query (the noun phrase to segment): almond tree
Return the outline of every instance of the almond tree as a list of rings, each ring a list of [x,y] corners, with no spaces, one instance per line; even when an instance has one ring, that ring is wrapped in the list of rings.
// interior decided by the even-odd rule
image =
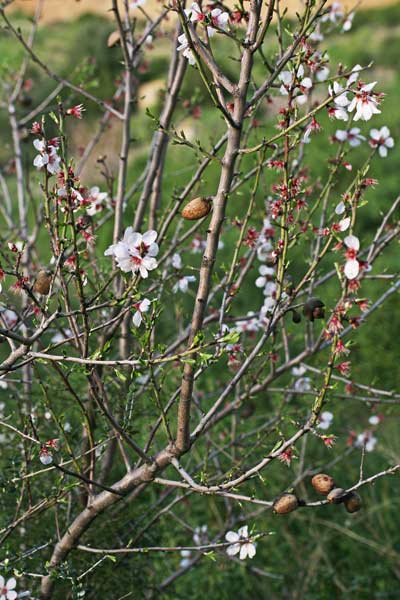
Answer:
[[[341,401],[368,404],[398,403],[400,395],[352,377],[352,341],[358,328],[369,327],[369,317],[398,290],[400,283],[379,260],[399,237],[398,199],[392,199],[371,240],[358,222],[367,198],[379,203],[372,163],[386,157],[395,143],[387,127],[370,129],[368,121],[381,112],[382,93],[364,65],[333,65],[323,48],[324,36],[336,29],[349,31],[353,17],[336,2],[306,0],[301,13],[289,19],[279,0],[241,2],[235,10],[223,4],[186,6],[177,0],[150,18],[143,4],[111,1],[116,30],[108,40],[124,64],[112,101],[58,75],[47,58],[34,51],[42,6],[40,0],[30,33],[26,35],[15,26],[9,0],[1,3],[1,18],[12,43],[22,45],[26,56],[20,70],[2,81],[2,109],[8,116],[11,143],[8,163],[1,166],[1,386],[6,405],[1,424],[6,465],[20,456],[6,481],[14,488],[18,506],[9,506],[1,541],[12,540],[21,525],[39,522],[42,534],[24,544],[33,551],[41,582],[40,598],[56,598],[65,589],[84,597],[86,581],[100,581],[103,558],[144,553],[182,553],[181,564],[157,589],[156,594],[196,565],[203,554],[211,551],[234,560],[252,558],[274,527],[262,532],[256,519],[271,509],[278,513],[342,503],[350,514],[361,509],[360,488],[400,469],[391,458],[382,470],[364,476],[364,458],[376,445],[381,414],[346,423],[350,437],[335,446],[335,418]],[[151,117],[154,129],[142,177],[131,181],[140,67],[160,38],[170,48],[169,68],[161,110]],[[194,543],[148,545],[146,535],[184,503],[201,508],[206,523],[210,502],[218,498],[221,527],[192,528]],[[211,102],[220,126],[193,142],[180,129],[182,88],[200,76],[205,100]],[[111,120],[120,122],[121,138],[117,172],[100,157],[101,177],[92,188],[81,174]],[[31,64],[54,83],[54,91],[28,112],[19,105]],[[69,134],[72,122],[86,118],[94,107],[103,111],[98,128],[80,157],[72,155]],[[359,479],[342,483],[318,472],[344,461],[350,452],[360,452]],[[167,165],[178,150],[192,165],[170,198],[164,193]],[[322,138],[329,167],[325,181],[313,176],[309,149]],[[126,515],[131,505],[142,512],[142,524],[126,532]],[[353,168],[353,156],[369,143],[370,151],[363,165]],[[15,579],[2,583],[4,597],[14,597]],[[33,590],[38,582],[23,571],[23,584]],[[198,117],[202,108],[187,103],[185,107]],[[295,476],[285,467],[298,457]],[[112,519],[115,537],[107,535],[108,518]],[[246,522],[251,518],[256,527],[249,531]]]

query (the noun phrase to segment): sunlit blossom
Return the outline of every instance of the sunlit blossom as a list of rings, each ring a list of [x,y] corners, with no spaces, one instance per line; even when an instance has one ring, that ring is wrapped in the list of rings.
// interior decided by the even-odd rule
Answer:
[[[155,241],[157,238],[157,232],[153,230],[148,231],[143,235],[137,232],[134,232],[132,227],[128,227],[125,232],[123,239],[115,244],[112,245],[103,253],[107,256],[111,256],[115,257],[118,267],[124,272],[130,272],[134,273],[139,272],[142,278],[148,278],[148,272],[157,268],[158,264],[155,258],[159,251],[158,245]]]

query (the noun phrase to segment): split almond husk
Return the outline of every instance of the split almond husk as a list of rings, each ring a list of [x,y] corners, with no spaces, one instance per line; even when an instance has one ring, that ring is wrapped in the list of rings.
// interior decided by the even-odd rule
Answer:
[[[189,220],[197,220],[202,218],[206,216],[210,212],[211,208],[211,199],[203,197],[197,197],[189,202],[183,209],[181,214],[184,219]]]

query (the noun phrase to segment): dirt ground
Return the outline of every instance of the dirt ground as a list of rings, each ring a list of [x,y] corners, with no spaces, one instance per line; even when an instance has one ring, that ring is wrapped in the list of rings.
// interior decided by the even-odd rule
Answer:
[[[91,12],[96,12],[105,16],[110,15],[111,0],[42,0],[43,4],[42,18],[43,22],[52,22],[69,19],[73,19],[84,13]],[[343,5],[349,9],[359,3],[360,8],[378,7],[396,3],[400,0],[361,0],[361,3],[356,0],[342,0]],[[35,11],[37,0],[14,0],[13,5],[14,9],[21,9],[31,14]],[[162,4],[161,0],[147,0],[145,8],[149,14],[157,12]],[[302,7],[302,0],[283,0],[292,13]]]

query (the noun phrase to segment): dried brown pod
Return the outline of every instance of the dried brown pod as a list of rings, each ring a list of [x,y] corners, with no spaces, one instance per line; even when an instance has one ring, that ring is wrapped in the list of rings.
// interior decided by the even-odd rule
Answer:
[[[45,295],[49,294],[52,278],[52,274],[50,270],[41,269],[37,274],[33,287],[33,291],[40,294]]]
[[[326,496],[334,489],[335,485],[334,479],[330,476],[326,474],[321,473],[316,475],[312,478],[311,483],[315,491],[318,493]]]
[[[354,513],[360,510],[362,506],[362,500],[359,494],[355,492],[350,492],[350,493],[344,500],[344,505],[348,513]]]
[[[197,197],[189,202],[183,209],[181,214],[184,219],[191,220],[197,220],[202,218],[210,212],[211,208],[211,198]]]
[[[299,501],[295,494],[291,493],[282,493],[274,502],[272,508],[274,513],[279,514],[287,514],[297,509],[299,505]]]
[[[305,303],[303,307],[303,314],[308,320],[312,322],[316,319],[324,318],[325,314],[324,309],[324,303],[319,299],[314,297],[310,297]]]
[[[343,502],[345,500],[346,496],[346,491],[342,488],[335,488],[327,495],[327,499],[329,503],[334,504],[339,504]]]
[[[108,35],[107,44],[108,48],[111,48],[116,46],[120,44],[120,33],[118,30],[114,30],[116,31],[111,32],[109,36]]]

